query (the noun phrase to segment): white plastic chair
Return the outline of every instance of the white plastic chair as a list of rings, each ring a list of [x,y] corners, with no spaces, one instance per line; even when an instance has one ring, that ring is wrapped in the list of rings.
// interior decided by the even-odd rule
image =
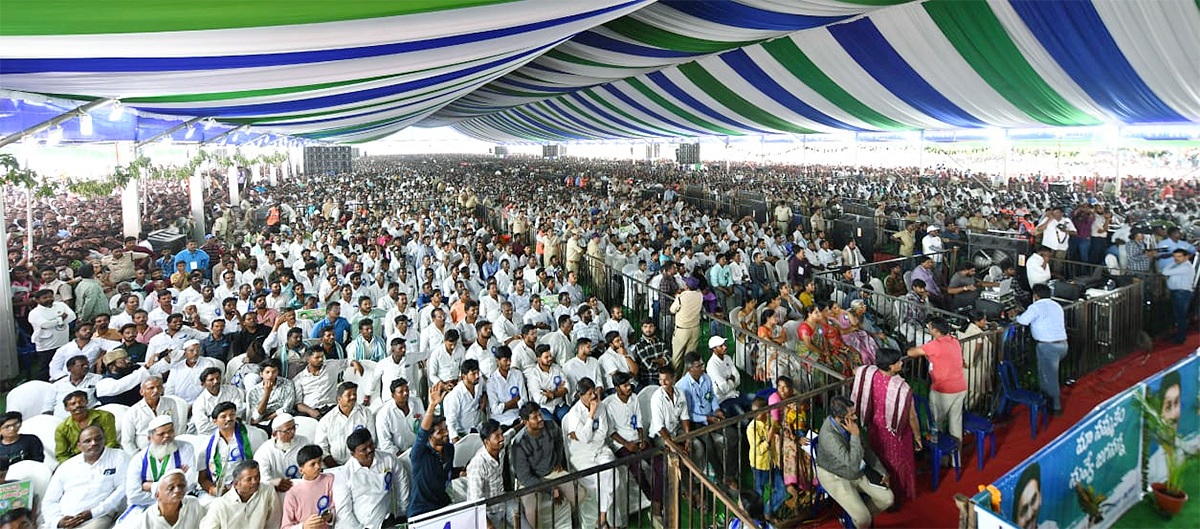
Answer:
[[[651,417],[651,401],[655,393],[659,388],[659,386],[646,386],[637,394],[637,398],[639,406],[639,412],[641,415],[638,422],[639,426],[648,431]]]
[[[256,453],[259,447],[265,443],[269,438],[266,432],[260,428],[247,426],[248,439],[250,443],[252,452]]]
[[[43,381],[28,381],[17,386],[6,396],[6,410],[20,412],[25,419],[51,411],[53,407],[47,408],[45,403],[50,402],[52,407],[55,393],[52,383]]]
[[[15,463],[9,467],[6,478],[9,482],[22,481],[29,481],[31,484],[31,489],[36,503],[40,504],[40,502],[44,496],[53,473],[50,467],[39,462],[26,460]]]
[[[205,436],[193,434],[182,434],[175,436],[176,443],[182,441],[191,444],[193,448],[195,459],[191,464],[196,465],[193,468],[203,469],[207,466],[204,460],[205,452],[210,436]]]
[[[34,435],[42,442],[45,464],[51,472],[58,467],[58,462],[55,456],[56,448],[55,430],[62,421],[50,415],[43,415],[39,414],[23,419],[19,433]]]
[[[101,405],[98,409],[104,411],[111,413],[114,416],[118,437],[121,433],[121,427],[123,418],[130,408],[129,406],[116,403]]]
[[[352,365],[347,365],[343,372],[342,376],[343,382],[353,382],[359,386],[360,399],[363,395],[363,390],[364,380],[371,376],[375,369],[376,365],[376,361],[366,360],[359,361],[363,368],[363,373],[361,376],[357,374]]]
[[[296,435],[302,436],[309,440],[309,442],[314,442],[318,427],[318,420],[305,416],[295,416],[294,420],[296,428]]]
[[[453,466],[457,468],[466,467],[476,452],[483,448],[482,439],[478,433],[472,433],[465,436],[454,443],[455,451]]]

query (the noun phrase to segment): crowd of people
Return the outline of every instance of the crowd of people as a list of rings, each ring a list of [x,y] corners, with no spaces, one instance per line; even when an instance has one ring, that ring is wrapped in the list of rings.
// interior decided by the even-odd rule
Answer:
[[[1193,228],[1200,213],[1196,183],[1177,183],[1171,191],[1130,183],[1118,197],[1104,183],[1082,184],[1066,204],[1041,181],[1022,181],[1001,188],[961,185],[951,170],[929,183],[907,178],[911,172],[821,168],[821,175],[799,178],[793,167],[734,168],[687,174],[668,166],[595,161],[422,157],[360,159],[353,175],[309,175],[251,194],[238,207],[218,206],[202,240],[166,253],[144,237],[118,238],[112,202],[87,203],[105,212],[78,220],[82,203],[68,198],[38,205],[34,256],[13,262],[14,307],[33,353],[25,358],[30,378],[53,382],[43,410],[61,419],[53,449],[58,465],[38,514],[52,527],[354,527],[383,528],[465,500],[485,500],[530,487],[542,491],[487,505],[490,528],[581,523],[580,486],[596,505],[596,527],[626,527],[636,522],[620,498],[635,490],[647,496],[657,517],[665,498],[662,459],[585,475],[577,486],[545,483],[682,439],[689,457],[729,489],[744,488],[736,472],[748,465],[764,498],[742,496],[750,510],[774,517],[794,516],[796,503],[813,495],[817,481],[863,528],[874,512],[915,496],[914,456],[940,428],[920,432],[911,389],[900,375],[904,357],[926,357],[933,366],[929,413],[948,436],[960,441],[967,380],[960,330],[932,309],[963,308],[999,278],[966,267],[944,274],[941,249],[961,231],[1011,231],[1041,244],[1024,269],[1002,270],[1030,290],[1033,302],[1017,318],[1037,339],[1041,387],[1059,411],[1057,363],[1066,350],[1061,310],[1045,286],[1067,259],[1099,263],[1117,246],[1121,269],[1166,275],[1178,315],[1175,339],[1185,337],[1195,283]],[[872,316],[857,267],[871,262],[852,239],[834,247],[828,224],[846,199],[876,205],[879,222],[895,222],[898,253],[918,263],[907,282],[896,268],[883,280],[887,294],[912,302],[902,321],[921,328],[928,340],[903,344]],[[805,391],[796,358],[819,363],[853,381],[852,400],[833,399],[823,425],[809,425],[807,405],[789,399]],[[701,187],[705,196],[754,190],[772,197],[766,218],[732,218],[687,202],[678,183]],[[0,416],[0,464],[43,459],[38,437],[18,435],[24,416]],[[837,274],[856,289],[838,294],[817,291],[814,274]],[[183,215],[178,188],[159,204],[159,220]],[[753,417],[723,430],[690,436],[692,430],[737,416]],[[580,280],[612,272],[627,280],[621,289]],[[705,313],[740,329],[728,341]],[[794,346],[795,354],[752,346],[758,341]],[[775,388],[760,397],[746,390],[755,383]],[[967,310],[977,333],[988,317]],[[477,435],[468,458],[455,453]],[[1125,219],[1122,233],[1104,207]],[[122,404],[120,418],[100,406]],[[651,391],[647,417],[638,400]],[[246,212],[266,209],[265,221]]]

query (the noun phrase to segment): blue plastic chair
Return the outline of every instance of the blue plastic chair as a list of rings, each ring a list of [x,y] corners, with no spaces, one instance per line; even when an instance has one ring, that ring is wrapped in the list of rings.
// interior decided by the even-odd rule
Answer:
[[[760,397],[766,400],[770,398],[770,396],[776,393],[776,389],[773,387],[767,387],[756,391],[755,395],[756,398]]]
[[[990,440],[990,455],[986,457],[994,458],[995,454],[996,442],[994,427],[991,421],[981,416],[968,412],[964,412],[963,426],[964,432],[969,432],[975,437],[977,462],[978,469],[982,470],[984,465],[985,457],[984,451],[986,441]]]
[[[1030,411],[1031,438],[1036,438],[1040,418],[1044,416],[1047,427],[1049,420],[1049,415],[1045,396],[1033,391],[1022,389],[1018,382],[1015,368],[1009,361],[1003,361],[998,363],[999,376],[1001,383],[1001,391],[998,397],[998,413],[1002,416],[1008,413],[1011,407],[1018,405],[1026,405]]]
[[[939,432],[936,443],[926,439],[924,434],[933,432],[936,427],[933,423],[927,399],[914,394],[914,403],[916,407],[919,421],[922,425],[922,444],[930,455],[932,463],[932,490],[936,491],[940,483],[941,460],[945,456],[950,456],[955,469],[956,481],[961,480],[961,464],[960,449],[958,441],[947,433]]]

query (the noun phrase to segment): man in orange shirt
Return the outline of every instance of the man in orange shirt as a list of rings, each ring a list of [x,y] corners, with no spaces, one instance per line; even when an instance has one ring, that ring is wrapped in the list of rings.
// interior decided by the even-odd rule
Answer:
[[[930,404],[931,420],[939,429],[944,422],[948,422],[950,435],[961,442],[963,406],[967,391],[967,385],[963,367],[963,353],[961,343],[951,332],[950,326],[944,318],[934,317],[925,325],[933,339],[929,342],[918,347],[910,348],[907,353],[910,357],[926,357],[930,364],[931,385],[930,390]]]

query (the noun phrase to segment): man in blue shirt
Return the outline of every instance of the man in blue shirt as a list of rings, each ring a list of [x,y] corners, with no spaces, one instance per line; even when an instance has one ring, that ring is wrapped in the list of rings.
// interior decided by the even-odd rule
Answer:
[[[1173,251],[1171,262],[1165,266],[1160,266],[1160,272],[1167,277],[1167,288],[1170,293],[1175,323],[1175,333],[1170,341],[1177,344],[1183,343],[1186,339],[1186,331],[1190,314],[1189,310],[1193,298],[1196,281],[1195,265],[1191,261],[1192,254],[1185,249],[1179,248]]]
[[[1047,284],[1041,283],[1031,287],[1034,302],[1022,313],[1016,317],[1015,322],[1019,324],[1029,326],[1032,337],[1037,342],[1036,349],[1038,361],[1038,375],[1040,388],[1051,400],[1055,415],[1060,415],[1062,411],[1059,382],[1059,364],[1062,358],[1066,356],[1068,349],[1064,312],[1061,306],[1051,298],[1051,290]]]
[[[199,270],[206,276],[208,275],[210,260],[209,255],[203,250],[198,249],[196,241],[192,240],[188,240],[186,244],[186,248],[175,255],[171,263],[173,269],[179,261],[185,263],[188,273]]]
[[[693,352],[687,354],[684,359],[686,371],[680,380],[676,385],[676,389],[684,393],[688,404],[690,420],[694,428],[701,428],[711,423],[715,423],[725,419],[713,386],[711,378],[707,375],[704,361],[699,353]],[[731,431],[727,437],[726,431],[716,431],[694,437],[691,441],[691,456],[693,461],[702,468],[707,463],[712,465],[714,471],[717,475],[724,476],[731,488],[736,488],[736,468],[738,444],[735,431]]]
[[[334,332],[334,338],[337,343],[344,347],[350,338],[351,328],[348,320],[340,316],[340,303],[336,301],[332,301],[327,304],[326,316],[315,324],[310,337],[315,339],[320,337],[325,328],[332,328]]]
[[[436,415],[436,410],[447,392],[442,383],[436,383],[429,390],[429,403],[416,434],[416,438],[410,454],[412,469],[412,488],[410,501],[407,510],[409,521],[421,514],[431,512],[449,505],[451,501],[447,489],[453,476],[454,447],[449,441],[449,433],[444,417]]]
[[[1173,259],[1173,252],[1178,249],[1183,249],[1189,254],[1196,254],[1196,247],[1183,238],[1182,240],[1182,233],[1179,227],[1173,227],[1168,230],[1167,238],[1159,241],[1157,248],[1149,250],[1157,254],[1157,268],[1162,274],[1164,269],[1172,265]]]

